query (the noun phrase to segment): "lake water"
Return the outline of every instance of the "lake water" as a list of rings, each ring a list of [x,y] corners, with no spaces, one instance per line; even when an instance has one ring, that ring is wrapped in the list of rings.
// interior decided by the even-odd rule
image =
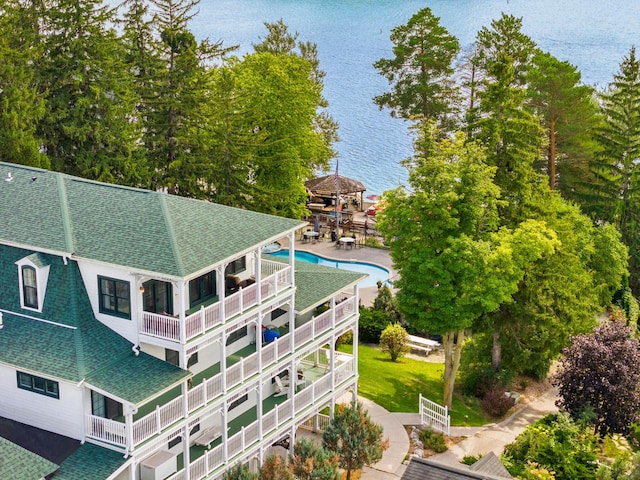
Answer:
[[[265,22],[285,21],[291,32],[300,32],[299,40],[315,42],[319,49],[320,67],[326,72],[324,93],[330,104],[329,111],[339,125],[340,142],[336,146],[339,156],[339,174],[361,180],[367,188],[367,194],[377,194],[406,182],[406,171],[399,165],[400,161],[410,156],[412,151],[411,139],[405,121],[391,118],[387,110],[380,111],[371,98],[389,89],[388,84],[372,66],[377,59],[391,57],[390,29],[406,23],[413,14],[427,5],[441,20],[441,24],[459,39],[463,49],[472,45],[479,28],[487,26],[503,12],[523,18],[523,31],[543,49],[560,59],[569,61],[578,67],[585,83],[604,87],[610,82],[622,58],[634,43],[640,45],[640,1],[632,0],[432,0],[427,2],[414,0],[201,0],[199,14],[192,20],[191,29],[198,38],[209,37],[212,41],[223,40],[225,46],[240,45],[239,55],[252,51],[252,44],[257,43],[266,35]]]

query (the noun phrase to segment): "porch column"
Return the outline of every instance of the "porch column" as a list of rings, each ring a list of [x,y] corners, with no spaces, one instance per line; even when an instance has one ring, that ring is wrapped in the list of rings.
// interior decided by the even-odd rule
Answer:
[[[261,253],[261,248],[258,248],[254,255],[254,272],[257,304],[262,304],[261,281],[262,276],[261,273],[261,260],[262,262]]]
[[[218,295],[220,307],[219,310],[220,319],[220,323],[224,323],[225,319],[225,306],[226,282],[224,272],[226,266],[218,266],[216,269],[216,287],[218,291]]]
[[[188,422],[184,427],[182,436],[183,442],[183,464],[185,475],[185,480],[190,480],[190,467],[189,469],[190,461],[190,435]]]
[[[226,370],[226,338],[223,331],[219,340],[220,344],[220,364],[221,380],[222,390],[225,395],[227,391]]]
[[[288,237],[289,243],[289,264],[291,268],[290,277],[291,275],[291,285],[295,287],[295,271],[294,267],[295,261],[295,232],[291,232]]]
[[[331,328],[335,330],[336,320],[336,304],[335,297],[330,298],[330,310]]]
[[[261,380],[256,387],[257,407],[257,417],[260,421],[258,423],[258,438],[263,439],[263,420],[262,422],[263,414],[263,393],[262,391],[263,387],[263,383]],[[261,455],[260,457],[260,463],[262,462]]]
[[[180,343],[183,347],[186,343],[186,334],[185,311],[186,311],[185,298],[187,298],[184,291],[185,289],[185,282],[181,280],[177,282],[178,297],[178,301],[180,306],[179,311],[179,319],[180,339]]]
[[[295,317],[294,306],[290,297],[287,303],[288,307],[289,305],[288,314],[289,329],[290,337],[289,341],[290,343],[290,351],[293,352],[295,351]]]
[[[225,464],[228,462],[228,445],[227,447],[228,442],[227,409],[227,399],[225,399],[222,406],[221,413],[222,436],[223,456],[223,460]]]
[[[260,311],[257,316],[255,323],[255,341],[257,357],[258,372],[262,374],[262,357],[261,350],[263,345],[262,330],[262,325],[264,317]]]
[[[127,456],[131,455],[134,449],[133,426],[133,415],[130,410],[125,414],[125,424],[126,440],[126,444]]]
[[[353,331],[353,347],[352,351],[353,357],[353,372],[355,375],[355,379],[353,385],[353,400],[356,401],[357,400],[358,372],[358,357],[359,327],[358,329],[359,321],[359,311],[358,304],[359,306],[358,298],[359,288],[357,285],[354,287],[355,291],[355,303],[356,301],[355,310],[355,320],[352,327]]]

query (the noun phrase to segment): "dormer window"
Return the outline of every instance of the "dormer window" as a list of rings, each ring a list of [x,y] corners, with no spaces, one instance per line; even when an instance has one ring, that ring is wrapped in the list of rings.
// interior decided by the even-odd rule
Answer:
[[[46,255],[39,253],[34,253],[16,262],[18,269],[18,277],[21,307],[28,310],[42,311],[50,266],[50,260]]]
[[[22,266],[22,279],[23,301],[24,306],[27,307],[37,309],[38,307],[38,293],[36,271],[34,267],[24,265],[26,266]]]

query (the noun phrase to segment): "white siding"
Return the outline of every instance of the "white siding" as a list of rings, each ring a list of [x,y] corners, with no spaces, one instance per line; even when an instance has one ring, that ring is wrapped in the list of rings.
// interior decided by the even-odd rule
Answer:
[[[139,287],[136,282],[136,278],[124,269],[121,269],[79,261],[78,265],[83,278],[84,284],[96,318],[114,331],[134,344],[138,343],[137,333],[138,327],[138,312],[142,310],[142,296],[139,291]],[[98,281],[98,276],[106,277],[130,282],[131,319],[127,319],[100,313],[99,308]]]
[[[58,381],[59,385],[60,399],[50,397],[34,392],[22,389],[17,387],[17,373],[15,369],[0,364],[0,383],[3,387],[0,397],[0,415],[7,418],[39,428],[79,440],[83,440],[83,424],[84,420],[82,396],[82,389],[71,383]],[[24,370],[24,372],[53,380],[55,379]]]

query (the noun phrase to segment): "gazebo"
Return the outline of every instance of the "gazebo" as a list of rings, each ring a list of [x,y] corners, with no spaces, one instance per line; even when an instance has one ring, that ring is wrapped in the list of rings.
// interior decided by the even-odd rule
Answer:
[[[332,204],[331,200],[335,200],[337,192],[342,197],[346,196],[354,199],[358,209],[361,210],[363,203],[363,193],[367,190],[360,181],[338,175],[336,185],[336,177],[334,173],[329,175],[309,180],[305,183],[307,190],[311,193],[312,197],[318,197],[323,199],[325,207]],[[329,200],[329,204],[324,200]]]

